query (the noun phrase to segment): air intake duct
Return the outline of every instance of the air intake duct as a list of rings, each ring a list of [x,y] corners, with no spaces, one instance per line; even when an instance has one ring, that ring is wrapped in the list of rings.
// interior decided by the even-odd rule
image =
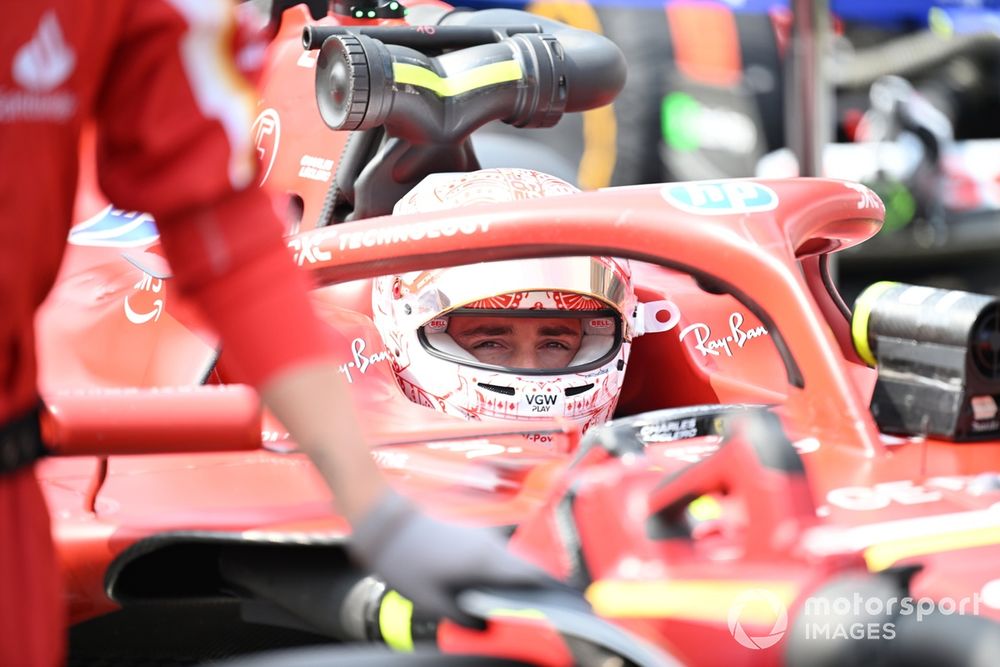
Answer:
[[[1000,419],[996,402],[1000,397],[1000,300],[991,296],[891,282],[881,282],[868,287],[857,299],[852,320],[852,338],[859,356],[879,371],[871,406],[872,412],[882,431],[916,435],[929,435],[960,441],[1000,438]]]

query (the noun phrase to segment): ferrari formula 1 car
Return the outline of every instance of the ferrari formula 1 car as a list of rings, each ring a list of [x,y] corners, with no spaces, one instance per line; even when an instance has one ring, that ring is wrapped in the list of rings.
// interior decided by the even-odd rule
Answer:
[[[1000,536],[999,302],[987,297],[891,284],[875,285],[849,313],[825,270],[829,253],[861,243],[879,230],[885,207],[866,187],[828,179],[732,180],[640,186],[407,215],[389,215],[395,201],[428,173],[478,168],[468,135],[494,118],[528,126],[555,123],[562,113],[606,104],[623,83],[621,54],[604,39],[515,11],[450,14],[439,5],[420,5],[407,16],[308,18],[302,7],[288,10],[274,42],[256,129],[265,185],[291,194],[289,248],[316,280],[315,303],[344,342],[342,366],[373,445],[373,456],[399,488],[438,515],[512,532],[512,547],[585,592],[594,613],[560,600],[517,599],[501,592],[471,591],[462,604],[490,622],[482,634],[427,618],[346,560],[349,526],[329,511],[330,497],[315,472],[247,388],[227,384],[226,358],[195,312],[174,293],[150,217],[106,208],[74,228],[65,268],[40,319],[41,376],[47,404],[43,432],[55,456],[40,468],[69,589],[72,662],[191,662],[272,647],[352,640],[377,641],[404,649],[426,640],[442,651],[537,664],[669,664],[671,655],[688,664],[837,664],[879,659],[885,664],[970,664],[997,649]],[[371,278],[410,270],[527,258],[596,255],[630,259],[640,303],[669,302],[678,318],[635,341],[615,420],[585,433],[563,420],[464,421],[410,401],[397,384],[387,349],[371,319]]]

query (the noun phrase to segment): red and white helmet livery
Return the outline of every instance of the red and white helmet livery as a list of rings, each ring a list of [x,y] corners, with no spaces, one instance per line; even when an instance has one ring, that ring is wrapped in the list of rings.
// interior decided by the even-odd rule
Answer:
[[[649,309],[636,302],[629,262],[605,257],[567,257],[483,263],[380,277],[373,282],[373,319],[390,354],[398,381],[406,396],[416,403],[470,419],[512,419],[526,421],[564,417],[586,428],[609,420],[615,409],[624,377],[632,339],[652,323],[656,330],[665,330],[677,322],[676,308],[665,302],[656,304],[658,310],[671,310],[670,323],[643,316]],[[476,203],[499,202],[578,192],[573,186],[552,176],[522,169],[491,169],[465,174],[439,174],[426,178],[397,205],[395,213],[444,209]],[[537,364],[515,356],[515,348],[526,351]]]
[[[447,209],[482,203],[502,203],[558,195],[574,194],[580,192],[578,188],[557,177],[531,170],[514,168],[492,168],[466,173],[445,173],[429,175],[397,202],[394,208],[394,214],[413,213]]]

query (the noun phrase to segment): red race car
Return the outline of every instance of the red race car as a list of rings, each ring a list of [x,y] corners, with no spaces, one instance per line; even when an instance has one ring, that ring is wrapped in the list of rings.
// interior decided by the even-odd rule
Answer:
[[[427,638],[444,650],[546,664],[586,663],[613,654],[633,664],[654,664],[670,653],[691,664],[826,664],[874,647],[906,665],[932,645],[957,665],[994,640],[1000,608],[1000,419],[1000,303],[989,297],[894,284],[874,285],[849,313],[825,271],[828,253],[861,243],[879,230],[885,207],[862,185],[826,179],[731,180],[523,195],[524,184],[555,180],[510,169],[481,172],[469,136],[481,124],[497,119],[528,127],[555,123],[563,113],[605,105],[622,86],[621,54],[605,39],[516,11],[451,12],[436,3],[412,8],[409,26],[390,2],[374,18],[339,15],[313,21],[300,6],[286,11],[272,45],[256,129],[265,186],[290,195],[289,249],[318,282],[314,299],[343,345],[343,367],[379,462],[400,489],[440,515],[514,532],[512,546],[584,591],[597,614],[620,624],[581,626],[549,602],[471,594],[465,604],[492,621],[484,634],[425,619],[365,573],[353,573],[342,548],[349,531],[315,472],[249,390],[235,384],[211,333],[173,290],[150,217],[100,207],[73,229],[64,270],[39,320],[46,442],[58,454],[40,467],[67,579],[72,620],[71,661],[171,659],[182,663],[265,648],[343,639],[377,639],[401,648]],[[454,267],[536,266],[541,257],[556,267],[579,257],[608,281],[580,290],[599,310],[583,318],[589,334],[618,341],[575,375],[592,380],[538,395],[539,382],[475,383],[483,404],[516,419],[462,419],[447,400],[456,390],[415,392],[399,341],[380,327],[380,293],[414,319],[425,350],[443,330],[435,321],[471,306],[478,283],[395,283],[383,277]],[[508,194],[455,207],[427,206],[417,195],[438,192],[437,172],[467,172],[451,183],[489,182]],[[613,421],[595,407],[598,388],[620,375]],[[502,280],[528,291],[526,270],[505,272]]]

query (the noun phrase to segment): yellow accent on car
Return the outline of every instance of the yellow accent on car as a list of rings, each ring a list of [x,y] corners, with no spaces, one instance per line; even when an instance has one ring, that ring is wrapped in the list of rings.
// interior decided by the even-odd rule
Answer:
[[[703,495],[693,501],[688,505],[687,510],[691,517],[698,521],[707,521],[717,519],[722,516],[722,506],[715,497],[708,495]]]
[[[931,554],[1000,544],[1000,526],[970,529],[948,533],[942,533],[894,540],[873,545],[865,549],[864,556],[869,569],[873,571],[884,570],[902,559]]]
[[[799,589],[795,583],[783,580],[678,580],[644,581],[600,580],[590,585],[585,594],[597,615],[613,618],[679,618],[706,621],[727,622],[730,609],[740,596],[750,591],[763,590],[772,594],[787,607],[795,600]],[[762,624],[772,622],[772,610],[749,605],[741,614],[741,619]]]
[[[953,22],[945,10],[939,7],[934,7],[929,10],[928,19],[928,26],[933,33],[942,38],[947,39],[954,36],[954,27]]]
[[[414,64],[393,62],[393,73],[396,83],[407,84],[428,89],[441,97],[450,97],[488,86],[511,81],[517,81],[523,78],[523,72],[519,63],[514,60],[506,60],[476,67],[444,78],[431,70]]]
[[[388,591],[380,603],[378,619],[380,632],[385,643],[390,647],[398,651],[407,652],[413,651],[412,623],[413,603],[395,591]]]
[[[583,112],[583,151],[578,170],[578,182],[581,188],[588,190],[610,186],[616,159],[617,146],[616,142],[617,124],[612,103],[605,106]],[[571,1],[557,0],[537,0],[526,7],[528,12],[562,22],[570,26],[603,35],[602,25],[596,11],[589,3],[578,0]]]
[[[859,356],[872,367],[876,366],[876,361],[868,339],[868,327],[872,308],[875,302],[885,291],[901,283],[890,281],[882,281],[873,284],[864,290],[857,299],[851,321],[851,332],[853,344]]]

